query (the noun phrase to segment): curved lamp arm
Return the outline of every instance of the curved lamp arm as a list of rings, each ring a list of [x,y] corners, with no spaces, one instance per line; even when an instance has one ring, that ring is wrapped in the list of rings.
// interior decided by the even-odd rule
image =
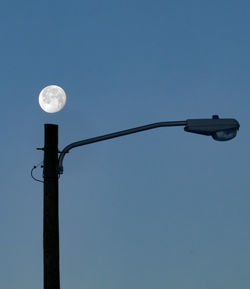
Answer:
[[[83,140],[72,143],[66,146],[61,152],[59,156],[58,163],[58,173],[61,174],[63,173],[63,160],[66,153],[67,153],[73,148],[80,146],[88,145],[89,144],[102,141],[127,135],[139,132],[156,128],[161,127],[179,126],[183,126],[187,125],[187,121],[170,121],[168,122],[159,122],[147,125],[137,127],[112,133],[96,137]]]
[[[133,128],[112,133],[72,143],[65,147],[62,151],[59,156],[58,163],[58,173],[61,174],[63,173],[63,161],[65,154],[69,152],[72,148],[106,140],[131,134],[160,127],[183,126],[185,131],[198,134],[212,136],[216,140],[221,141],[225,141],[230,140],[235,137],[240,126],[239,122],[235,119],[220,119],[218,115],[213,115],[212,119],[189,119],[185,121],[177,121],[159,122],[151,124]]]

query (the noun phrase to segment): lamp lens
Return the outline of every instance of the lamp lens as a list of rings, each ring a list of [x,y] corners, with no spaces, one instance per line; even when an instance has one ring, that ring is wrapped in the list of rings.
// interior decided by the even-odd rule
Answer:
[[[229,129],[231,130],[218,131],[212,134],[213,139],[217,140],[218,141],[225,141],[230,140],[236,136],[237,132],[237,130],[235,129]]]

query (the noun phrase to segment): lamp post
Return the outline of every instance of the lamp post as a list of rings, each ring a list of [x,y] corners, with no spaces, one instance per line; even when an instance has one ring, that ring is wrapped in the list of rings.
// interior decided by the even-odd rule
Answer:
[[[51,124],[45,124],[45,131],[44,156],[44,171],[43,175],[44,179],[44,197],[43,220],[43,245],[44,267],[44,289],[60,289],[59,262],[59,226],[58,203],[58,174],[57,170],[58,162],[58,126]]]
[[[69,152],[73,148],[127,135],[161,127],[184,126],[185,131],[204,135],[211,136],[218,141],[224,141],[229,140],[235,137],[240,126],[237,120],[233,119],[220,119],[216,114],[210,119],[190,119],[183,121],[160,122],[108,134],[75,142],[68,145],[61,151],[58,158],[58,126],[53,124],[45,124],[45,142],[43,150],[44,150],[44,228],[43,234],[44,240],[44,289],[60,289],[59,258],[59,228],[58,205],[58,176],[63,173],[63,161],[65,154]]]

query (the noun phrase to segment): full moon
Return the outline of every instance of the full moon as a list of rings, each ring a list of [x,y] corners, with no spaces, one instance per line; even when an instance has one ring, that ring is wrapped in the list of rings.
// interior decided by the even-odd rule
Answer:
[[[62,110],[65,105],[66,101],[66,94],[62,88],[58,86],[54,85],[50,85],[42,89],[42,90],[39,95],[39,103],[42,109],[46,112],[51,113],[55,113],[61,110]]]

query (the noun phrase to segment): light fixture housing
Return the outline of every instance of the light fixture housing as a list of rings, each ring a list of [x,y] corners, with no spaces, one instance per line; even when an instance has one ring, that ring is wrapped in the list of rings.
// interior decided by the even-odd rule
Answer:
[[[189,119],[186,121],[186,125],[184,128],[185,131],[198,134],[212,136],[214,140],[221,141],[225,141],[230,140],[235,137],[240,126],[238,121],[234,119],[220,119],[218,115],[213,115],[212,119]]]

